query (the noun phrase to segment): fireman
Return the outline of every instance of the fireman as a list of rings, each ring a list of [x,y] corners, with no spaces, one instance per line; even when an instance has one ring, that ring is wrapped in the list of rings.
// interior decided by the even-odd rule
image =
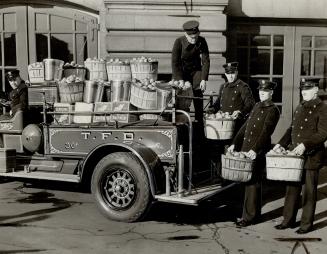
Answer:
[[[240,151],[245,152],[248,157],[255,161],[251,179],[245,186],[245,194],[242,218],[240,221],[236,222],[237,226],[244,227],[249,225],[255,222],[261,214],[261,182],[265,166],[265,154],[270,150],[271,142],[271,137],[279,120],[280,114],[277,106],[273,103],[272,98],[273,92],[277,84],[267,80],[259,80],[259,94],[260,102],[256,103],[247,120],[240,129],[236,135],[231,146],[226,150],[229,152]]]
[[[207,113],[210,114],[217,113],[215,112],[220,111],[227,112],[231,114],[236,118],[235,123],[234,136],[242,125],[245,121],[253,107],[255,103],[251,90],[247,84],[238,78],[238,62],[230,62],[223,65],[225,69],[225,75],[227,82],[221,85],[220,89],[219,96],[212,106],[208,108]],[[214,171],[216,171],[218,175],[220,175],[221,167],[220,155],[224,152],[226,144],[230,146],[231,140],[206,140],[210,148],[209,155],[210,164]]]
[[[305,157],[304,170],[304,185],[302,203],[302,214],[300,227],[295,233],[304,234],[309,232],[313,229],[313,225],[317,196],[317,189],[319,173],[319,169],[322,168],[325,152],[324,142],[327,140],[327,105],[317,96],[319,88],[318,89],[319,82],[312,80],[304,80],[300,83],[300,87],[303,100],[297,107],[295,111],[292,123],[274,149],[275,150],[282,147],[292,150],[298,155],[302,155]],[[298,208],[300,201],[300,196],[302,189],[302,182],[287,185],[283,214],[283,222],[274,228],[281,230],[294,227],[295,225]]]
[[[12,118],[18,110],[25,111],[27,110],[28,104],[28,94],[27,87],[25,83],[21,78],[19,72],[19,70],[14,70],[6,72],[6,77],[9,83],[12,88],[12,90],[9,94],[9,100],[6,99],[8,98],[1,98],[0,101],[1,104],[6,107],[10,107],[10,111],[9,114],[5,114],[0,116],[0,121],[3,120],[8,120]]]
[[[238,119],[236,121],[235,134],[242,125],[251,111],[255,103],[251,90],[247,84],[238,78],[238,62],[230,62],[223,65],[225,69],[225,75],[227,82],[223,84],[220,89],[219,96],[212,106],[206,112],[210,114],[218,112],[216,111],[228,112],[234,117]]]
[[[203,98],[203,93],[206,89],[206,83],[208,79],[210,64],[209,51],[207,43],[204,37],[200,36],[199,25],[199,21],[192,20],[184,23],[183,25],[184,35],[175,40],[172,51],[172,69],[173,79],[184,82],[184,81],[188,81],[192,84],[193,94],[196,97]],[[199,129],[203,132],[203,99],[194,99],[195,118],[198,123]],[[204,133],[202,133],[202,134],[204,138]]]

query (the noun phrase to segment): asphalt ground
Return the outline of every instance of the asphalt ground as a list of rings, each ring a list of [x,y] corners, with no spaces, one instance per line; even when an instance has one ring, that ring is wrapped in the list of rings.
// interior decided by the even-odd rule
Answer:
[[[164,203],[154,203],[144,221],[132,223],[113,222],[107,219],[98,211],[91,194],[87,192],[81,192],[79,186],[65,183],[42,181],[30,181],[26,182],[9,179],[1,179],[0,188],[1,205],[0,214],[0,253],[76,253],[145,254],[159,253],[163,254],[182,253],[192,254],[207,253],[246,253],[250,254],[277,253],[292,253],[292,248],[296,247],[294,253],[306,253],[305,248],[311,253],[327,253],[327,169],[323,169],[320,174],[319,192],[315,220],[314,231],[302,236],[295,234],[295,229],[277,230],[273,227],[280,223],[283,205],[285,185],[280,182],[265,182],[263,190],[263,205],[261,222],[246,228],[237,228],[234,223],[241,213],[243,192],[241,185],[196,207]],[[299,209],[298,218],[298,223],[302,212]]]

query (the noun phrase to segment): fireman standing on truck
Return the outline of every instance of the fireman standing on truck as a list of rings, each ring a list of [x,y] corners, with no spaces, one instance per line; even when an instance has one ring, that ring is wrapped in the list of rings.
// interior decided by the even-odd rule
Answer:
[[[209,51],[207,43],[204,37],[200,36],[199,25],[199,21],[192,20],[184,23],[183,25],[184,35],[175,40],[172,51],[172,72],[174,80],[182,81],[188,81],[192,84],[193,94],[196,97],[203,98],[203,93],[206,89],[206,83],[208,79],[210,64]],[[194,99],[195,119],[197,120],[199,127],[202,131],[204,130],[203,123],[203,99]]]
[[[255,161],[251,179],[245,186],[245,194],[242,217],[240,221],[236,222],[237,226],[244,227],[254,223],[261,214],[261,186],[262,178],[265,166],[265,154],[271,149],[271,136],[273,133],[278,122],[280,115],[278,108],[272,101],[272,97],[273,91],[277,85],[276,83],[266,80],[259,80],[259,92],[260,102],[256,103],[247,120],[240,129],[236,135],[231,146],[226,150],[229,152],[240,151],[245,152],[248,157]]]
[[[322,167],[325,154],[325,148],[324,143],[327,138],[327,106],[318,96],[318,89],[319,82],[314,80],[304,80],[300,83],[300,87],[303,100],[297,107],[295,111],[292,123],[274,149],[275,150],[282,147],[292,150],[298,155],[303,155],[305,159],[304,168],[304,184],[302,202],[302,212],[300,228],[295,232],[299,234],[304,234],[312,231],[316,205],[317,195],[317,190],[319,171]],[[295,225],[297,213],[300,201],[300,197],[303,182],[291,183],[287,186],[283,214],[283,222],[274,228],[281,230],[294,227]]]

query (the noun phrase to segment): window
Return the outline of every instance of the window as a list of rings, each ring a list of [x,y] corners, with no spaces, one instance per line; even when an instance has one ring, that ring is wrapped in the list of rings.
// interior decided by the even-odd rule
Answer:
[[[259,99],[257,89],[258,84],[257,79],[265,79],[273,81],[277,83],[277,87],[274,92],[273,96],[273,100],[282,112],[283,77],[284,49],[284,35],[274,34],[260,34],[242,33],[240,32],[236,34],[236,57],[239,64],[239,77],[250,85],[254,96],[258,102]]]
[[[52,14],[35,13],[35,32],[36,54],[36,60],[41,61],[45,58],[53,58],[62,60],[65,62],[69,62],[73,61],[82,65],[88,56],[87,33],[87,23],[82,22],[74,19]]]
[[[327,36],[302,36],[301,43],[301,77],[307,78],[312,77],[322,78],[322,77],[327,75]]]

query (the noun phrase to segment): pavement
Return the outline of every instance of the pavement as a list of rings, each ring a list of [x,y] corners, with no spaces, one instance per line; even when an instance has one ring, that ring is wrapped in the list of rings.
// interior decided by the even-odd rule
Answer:
[[[327,243],[327,168],[321,171],[314,230],[306,235],[295,235],[295,229],[277,230],[273,227],[280,223],[284,197],[284,183],[266,182],[263,192],[263,200],[262,219],[260,223],[244,228],[237,228],[234,223],[236,218],[241,212],[243,192],[241,188],[235,188],[224,195],[211,200],[198,207],[161,203],[154,204],[146,218],[142,222],[130,223],[115,222],[107,219],[99,213],[90,193],[84,193],[75,185],[45,181],[33,181],[26,182],[9,179],[1,179],[0,188],[0,253],[75,253],[150,254],[154,253],[167,254],[179,253],[196,254],[227,254],[231,253],[252,254],[264,254],[291,253],[296,244],[294,253],[298,254],[302,253],[321,254],[326,253]],[[299,209],[298,222],[302,213]]]

